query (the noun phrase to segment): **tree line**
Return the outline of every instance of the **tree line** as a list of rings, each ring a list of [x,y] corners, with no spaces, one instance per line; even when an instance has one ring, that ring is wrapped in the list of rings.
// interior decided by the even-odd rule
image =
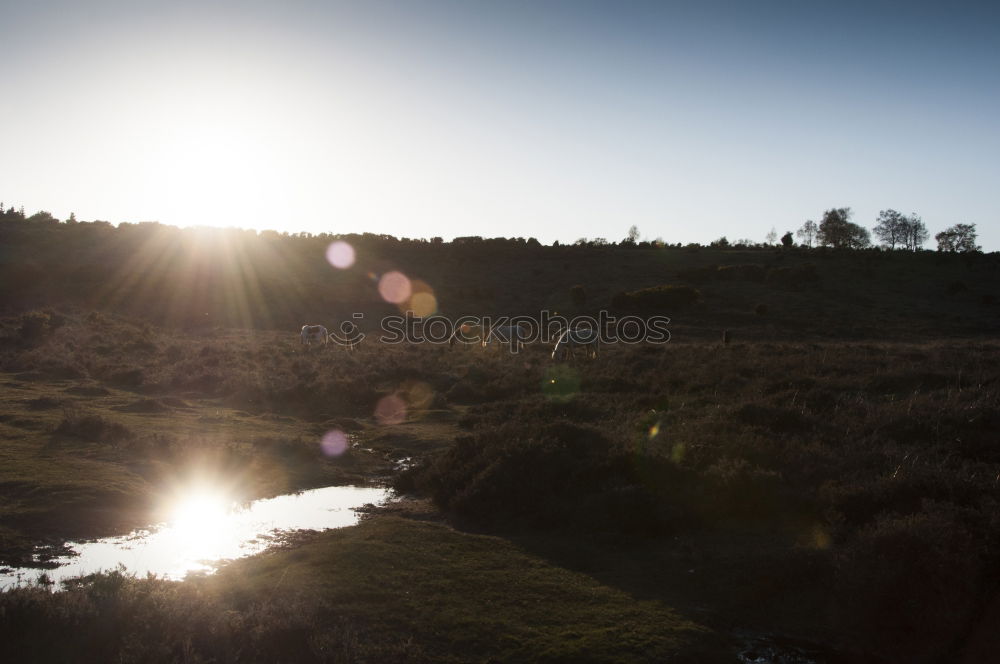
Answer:
[[[862,249],[873,246],[871,234],[868,229],[851,221],[852,212],[850,208],[835,208],[826,211],[819,223],[808,219],[795,234],[805,247],[822,246],[835,248]],[[929,239],[929,232],[921,218],[915,214],[905,215],[893,209],[881,210],[872,230],[881,248],[892,250],[900,249],[911,251],[919,251]],[[936,234],[937,250],[944,252],[977,252],[982,250],[976,243],[977,236],[975,224],[958,223]],[[782,244],[792,245],[792,234],[788,231],[782,239]]]
[[[873,247],[872,232],[882,249],[919,251],[931,237],[923,221],[916,213],[905,215],[893,209],[881,210],[872,231],[851,221],[852,210],[848,207],[826,210],[820,221],[807,220],[794,234],[789,230],[780,237],[780,246],[793,247],[797,237],[802,248],[825,247],[840,249],[865,249]],[[957,223],[934,235],[938,251],[956,253],[978,252],[976,224]],[[700,247],[700,243],[670,244],[661,239],[641,240],[638,227],[633,224],[619,244],[604,238],[581,238],[566,246],[585,247],[678,248],[685,247]],[[442,237],[415,239],[368,233],[343,235],[279,232],[267,230],[259,233],[262,239],[288,237],[305,239],[320,238],[349,238],[380,242],[446,245]],[[79,222],[73,213],[64,223],[45,210],[28,216],[22,208],[6,207],[0,201],[0,222],[27,222],[38,225],[90,223],[95,226],[112,228],[108,221]],[[496,247],[500,245],[543,246],[536,238],[486,238],[479,236],[455,237],[450,244],[485,247]],[[778,235],[773,227],[762,244],[745,238],[732,243],[724,236],[707,245],[714,248],[755,248],[779,245]],[[123,222],[119,227],[161,227],[156,221],[133,224]],[[552,246],[561,246],[557,239]],[[257,231],[244,231],[253,234]]]

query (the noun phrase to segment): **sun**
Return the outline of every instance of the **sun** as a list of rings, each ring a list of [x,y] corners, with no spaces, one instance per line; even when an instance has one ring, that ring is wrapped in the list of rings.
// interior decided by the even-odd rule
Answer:
[[[281,208],[275,199],[291,186],[282,163],[286,161],[275,147],[272,132],[234,114],[226,117],[218,113],[196,118],[173,119],[145,159],[147,197],[156,202],[163,221],[183,226],[232,226],[255,227],[280,217]]]

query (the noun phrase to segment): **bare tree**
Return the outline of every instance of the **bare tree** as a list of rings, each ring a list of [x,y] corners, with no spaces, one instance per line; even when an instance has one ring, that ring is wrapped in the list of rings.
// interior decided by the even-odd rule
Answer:
[[[904,245],[907,250],[913,251],[917,251],[926,243],[929,238],[929,233],[921,218],[913,212],[906,221],[904,240]]]
[[[638,243],[640,236],[640,231],[636,225],[632,225],[629,229],[626,238],[622,242],[623,245],[635,245]]]
[[[775,228],[773,226],[766,236],[766,243],[769,245],[773,245],[777,243],[778,235]]]
[[[881,210],[874,229],[874,233],[884,247],[893,250],[899,245],[904,245],[907,231],[908,220],[904,215],[893,209]]]

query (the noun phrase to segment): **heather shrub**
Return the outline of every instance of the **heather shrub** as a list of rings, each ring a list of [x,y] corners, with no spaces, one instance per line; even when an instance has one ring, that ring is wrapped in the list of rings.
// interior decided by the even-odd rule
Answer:
[[[741,264],[737,265],[719,266],[715,275],[718,280],[733,281],[740,281],[763,282],[768,272],[764,266],[757,264]]]
[[[666,313],[673,309],[687,307],[697,302],[701,297],[701,293],[697,289],[687,286],[664,285],[628,292],[622,292],[617,294],[612,298],[611,305],[617,311],[647,314]]]
[[[870,648],[901,660],[916,662],[940,661],[951,649],[972,620],[983,569],[982,546],[972,534],[958,511],[931,503],[921,512],[908,515],[886,514],[851,538],[836,554],[839,618],[843,628],[856,635]]]
[[[120,443],[133,437],[132,432],[124,425],[97,414],[83,412],[72,408],[65,411],[63,419],[56,428],[54,432],[57,436],[77,438],[85,441],[112,444]]]
[[[766,281],[772,284],[793,287],[817,282],[820,278],[814,264],[804,264],[795,266],[777,267],[772,269],[767,272]]]

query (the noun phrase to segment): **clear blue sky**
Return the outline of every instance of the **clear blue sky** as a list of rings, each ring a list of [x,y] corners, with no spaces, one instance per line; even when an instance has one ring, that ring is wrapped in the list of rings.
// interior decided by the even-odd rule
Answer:
[[[932,233],[958,222],[977,223],[984,250],[1000,250],[1000,13],[997,3],[749,2],[287,2],[43,1],[1,4],[0,200],[78,218],[338,232],[372,231],[411,237],[470,235],[536,237],[545,243],[588,237],[622,238],[633,223],[647,239],[707,242],[718,237],[762,239],[769,230],[792,230],[831,207],[851,206],[856,221],[871,228],[880,208],[920,213]]]

